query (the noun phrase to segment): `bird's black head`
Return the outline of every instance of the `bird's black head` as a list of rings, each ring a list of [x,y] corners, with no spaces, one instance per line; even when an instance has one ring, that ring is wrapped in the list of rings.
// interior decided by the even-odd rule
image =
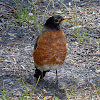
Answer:
[[[48,28],[48,29],[55,30],[59,30],[60,28],[60,24],[69,20],[73,18],[64,19],[62,16],[58,15],[56,15],[51,17],[46,21],[46,22],[44,26]]]
[[[59,30],[60,28],[61,21],[65,19],[63,17],[59,15],[56,15],[51,17],[46,21],[45,26],[46,27],[53,30]]]

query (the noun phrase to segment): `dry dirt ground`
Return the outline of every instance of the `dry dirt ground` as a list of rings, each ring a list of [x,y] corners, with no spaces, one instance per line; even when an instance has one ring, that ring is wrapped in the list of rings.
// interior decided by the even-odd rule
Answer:
[[[44,79],[44,88],[45,88],[47,92],[44,96],[55,96],[59,98],[61,100],[66,100],[70,97],[70,100],[99,100],[100,92],[100,1],[98,0],[74,0],[77,2],[71,2],[72,5],[65,0],[61,0],[63,1],[63,3],[59,1],[55,0],[55,13],[59,13],[63,16],[68,17],[72,17],[71,21],[65,23],[62,28],[64,31],[66,35],[67,42],[67,54],[65,62],[61,68],[58,68],[58,72],[59,88],[56,87],[56,77],[55,70],[51,70],[51,71],[47,73]],[[23,79],[28,90],[29,91],[33,90],[35,86],[37,81],[36,80],[33,76],[35,68],[34,67],[34,63],[32,55],[32,52],[34,48],[35,39],[36,39],[39,32],[38,30],[39,26],[34,24],[27,24],[27,22],[22,23],[21,27],[17,22],[13,23],[16,19],[12,16],[11,15],[13,7],[18,8],[14,2],[9,0],[1,0],[0,3],[0,89],[1,91],[3,86],[5,90],[6,91],[9,98],[9,100],[17,100],[20,95],[26,91],[24,86],[22,82]],[[37,12],[37,16],[40,24],[42,22],[44,23],[48,16],[49,16],[53,15],[52,11],[53,13],[52,1],[40,0],[43,2],[39,2],[35,4],[35,11]],[[43,100],[41,96],[41,91],[42,87],[42,83],[40,80],[37,86],[33,95],[33,98],[36,97],[40,99],[29,99],[32,100]],[[22,6],[30,5],[29,3],[25,1]],[[93,84],[96,88],[96,91],[93,86]],[[75,22],[77,27],[75,29]],[[2,96],[2,94],[0,91],[0,96]],[[44,16],[44,13],[46,13],[46,16]]]

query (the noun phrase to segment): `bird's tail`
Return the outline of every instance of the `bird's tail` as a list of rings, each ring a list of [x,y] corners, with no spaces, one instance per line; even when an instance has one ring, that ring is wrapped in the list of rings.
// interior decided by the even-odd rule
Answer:
[[[45,76],[46,72],[47,72],[49,71],[44,71],[42,72],[38,69],[36,68],[35,72],[34,77],[38,79],[40,75],[40,79],[41,79]]]

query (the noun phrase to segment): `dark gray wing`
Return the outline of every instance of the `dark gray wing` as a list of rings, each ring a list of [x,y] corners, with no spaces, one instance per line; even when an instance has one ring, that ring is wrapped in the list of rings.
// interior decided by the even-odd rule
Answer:
[[[37,38],[35,43],[34,46],[34,50],[36,50],[38,43],[37,45],[39,37],[43,35],[46,31],[49,31],[49,28],[48,30],[45,26],[42,30],[42,31]]]
[[[38,36],[34,45],[34,50],[36,50],[37,46],[38,40],[40,36]]]

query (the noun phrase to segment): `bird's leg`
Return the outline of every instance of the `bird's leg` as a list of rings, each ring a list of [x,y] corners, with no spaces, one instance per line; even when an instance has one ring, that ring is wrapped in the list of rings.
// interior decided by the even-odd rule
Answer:
[[[44,81],[43,76],[43,72],[41,72],[42,83],[42,87],[44,90]]]
[[[58,80],[57,69],[56,70],[56,82],[58,88]]]

